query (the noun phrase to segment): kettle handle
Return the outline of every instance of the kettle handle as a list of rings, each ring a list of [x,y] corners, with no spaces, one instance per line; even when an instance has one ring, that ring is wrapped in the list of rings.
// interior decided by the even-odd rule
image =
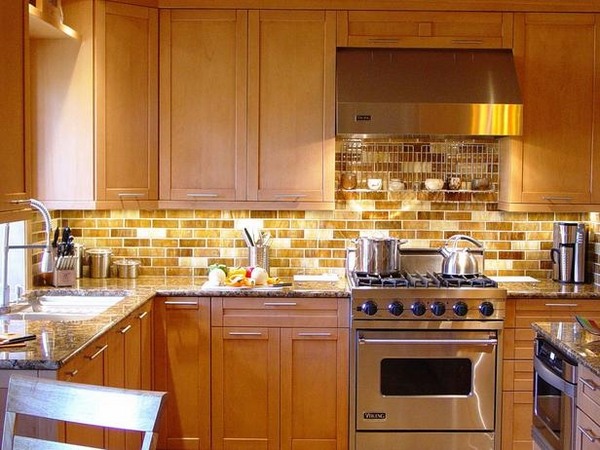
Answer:
[[[552,248],[550,251],[551,261],[556,264],[560,264],[559,252],[560,251],[556,248]],[[559,260],[559,261],[557,261],[555,260],[555,256],[556,254]]]
[[[454,235],[449,238],[446,242],[446,244],[450,243],[452,240],[454,244],[454,248],[456,248],[457,242],[460,240],[465,240],[470,242],[474,244],[479,248],[483,248],[483,244],[477,240],[469,236],[465,235],[457,234],[459,235]]]

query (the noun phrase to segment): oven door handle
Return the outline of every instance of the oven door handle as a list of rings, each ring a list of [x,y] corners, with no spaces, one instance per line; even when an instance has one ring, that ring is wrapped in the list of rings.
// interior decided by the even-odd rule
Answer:
[[[570,383],[563,379],[548,368],[544,364],[538,357],[534,357],[534,369],[541,378],[546,382],[556,389],[565,394],[570,398],[574,398],[576,393],[576,385]]]
[[[442,344],[465,345],[496,345],[498,341],[495,339],[378,339],[359,337],[358,344],[431,344],[435,345]]]

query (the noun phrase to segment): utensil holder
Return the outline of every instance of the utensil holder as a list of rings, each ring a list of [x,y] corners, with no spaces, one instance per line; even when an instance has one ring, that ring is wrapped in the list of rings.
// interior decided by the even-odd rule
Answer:
[[[268,271],[269,271],[269,246],[252,246],[248,248],[248,267],[260,267]]]

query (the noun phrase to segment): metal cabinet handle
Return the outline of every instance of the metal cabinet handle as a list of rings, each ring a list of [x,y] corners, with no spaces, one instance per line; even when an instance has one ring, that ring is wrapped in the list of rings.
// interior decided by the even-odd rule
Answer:
[[[96,358],[105,351],[108,347],[108,345],[103,345],[105,346],[100,347],[95,353],[90,356],[86,356],[86,358],[90,360],[90,361],[95,359]]]
[[[197,198],[213,198],[218,197],[218,194],[216,193],[188,193],[186,194],[188,197]]]
[[[296,194],[290,193],[292,194],[276,194],[275,197],[278,198],[282,199],[291,198],[295,198],[299,199],[304,198],[308,195],[302,194]]]
[[[573,197],[567,196],[543,196],[542,199],[548,201],[572,201],[573,199]]]
[[[546,303],[545,306],[548,307],[577,307],[578,305],[579,304],[561,303]]]
[[[368,41],[372,43],[398,43],[400,39],[396,38],[386,38],[380,37],[382,38],[369,38]]]
[[[78,369],[75,369],[69,372],[67,372],[67,376],[68,375],[72,377],[76,376],[77,375],[79,371]]]
[[[133,327],[131,326],[133,325],[129,324],[122,329],[120,331],[121,334],[125,334]]]
[[[597,390],[598,386],[593,380],[588,379],[580,378],[580,380],[584,385],[590,389],[590,390],[595,391]]]
[[[295,302],[266,302],[262,304],[265,306],[272,306],[276,307],[281,306],[297,306],[297,303]]]
[[[260,332],[229,332],[228,334],[232,336],[262,336],[262,333]]]
[[[148,311],[145,311],[141,313],[138,317],[139,320],[143,319],[148,315]]]
[[[190,306],[196,306],[198,305],[197,301],[165,301],[164,304],[167,305],[171,305]]]
[[[483,44],[484,41],[479,39],[454,39],[450,41],[454,44],[469,45],[479,45]]]
[[[585,429],[579,426],[578,425],[578,429],[590,442],[594,442],[600,439],[600,436],[595,435],[595,433],[590,429]]]
[[[143,198],[144,196],[144,194],[140,193],[118,193],[118,196],[121,198]]]
[[[331,333],[327,332],[302,332],[298,333],[298,336],[307,337],[328,337],[332,335]]]

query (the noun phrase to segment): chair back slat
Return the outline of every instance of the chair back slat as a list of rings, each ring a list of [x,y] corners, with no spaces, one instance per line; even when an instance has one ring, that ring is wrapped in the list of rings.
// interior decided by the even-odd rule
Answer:
[[[18,437],[14,437],[14,447],[12,443],[17,413],[36,417],[80,424],[142,432],[144,433],[142,450],[151,449],[156,445],[156,434],[158,427],[158,417],[164,402],[166,393],[160,392],[97,386],[23,376],[12,376],[9,382],[2,447],[2,450],[32,449],[85,449],[90,447],[75,446],[57,442],[56,447],[38,446],[42,440]]]

